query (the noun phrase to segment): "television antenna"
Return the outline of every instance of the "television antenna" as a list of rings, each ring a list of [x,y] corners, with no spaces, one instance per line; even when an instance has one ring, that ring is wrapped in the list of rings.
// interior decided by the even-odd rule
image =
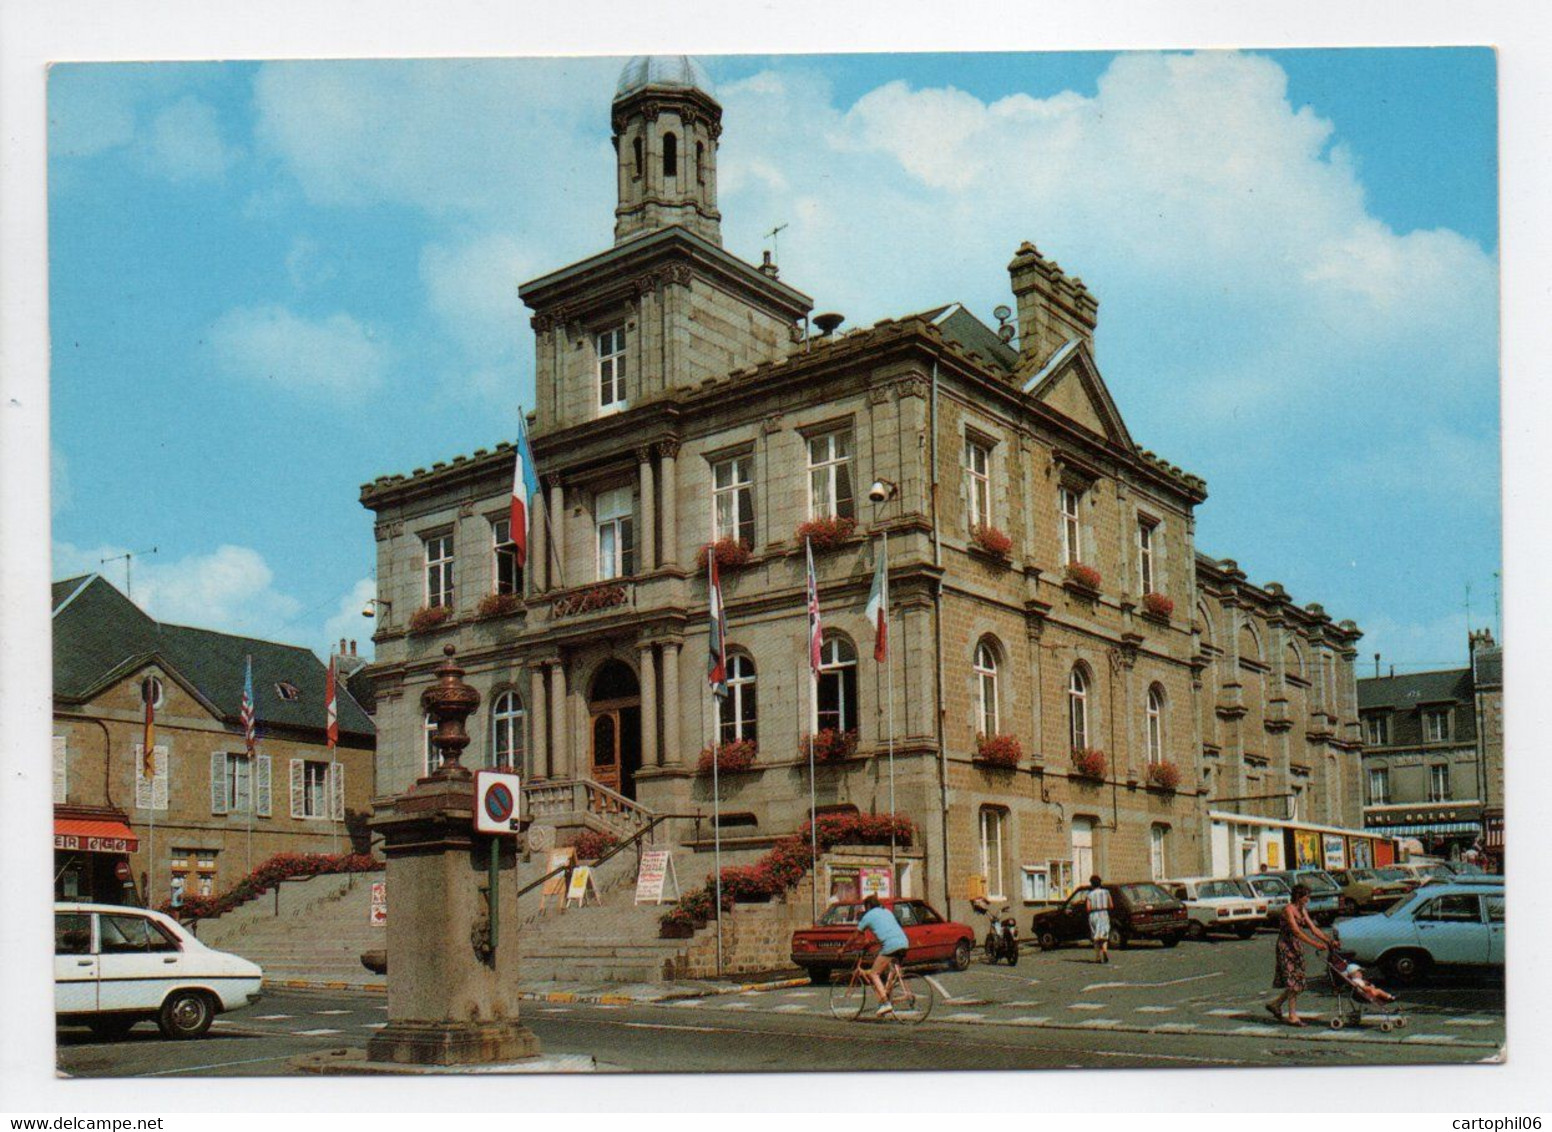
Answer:
[[[770,240],[772,245],[772,260],[779,263],[779,233],[788,227],[788,223],[783,222],[765,234],[765,238]]]
[[[126,580],[125,595],[132,600],[132,561],[138,555],[153,555],[157,553],[158,548],[154,546],[152,548],[138,552],[129,552],[119,555],[101,559],[99,565],[105,565],[111,562],[124,561],[126,570]]]

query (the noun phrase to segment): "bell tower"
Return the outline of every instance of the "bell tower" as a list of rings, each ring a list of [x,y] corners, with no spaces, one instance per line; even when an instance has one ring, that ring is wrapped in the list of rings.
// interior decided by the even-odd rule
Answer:
[[[720,246],[720,217],[716,196],[716,152],[721,131],[722,108],[711,93],[712,87],[704,68],[688,55],[638,56],[628,62],[622,72],[612,106],[613,143],[617,154],[618,203],[616,210],[615,241],[619,245],[647,232],[678,225]]]

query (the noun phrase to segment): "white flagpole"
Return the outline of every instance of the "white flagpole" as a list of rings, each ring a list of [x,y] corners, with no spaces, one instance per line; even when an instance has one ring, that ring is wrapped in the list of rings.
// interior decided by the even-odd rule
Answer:
[[[889,534],[886,528],[883,533],[884,576],[883,581],[883,623],[885,627],[886,711],[888,716],[886,733],[889,782],[890,836],[890,896],[896,898],[900,895],[896,890],[898,885],[896,822],[896,803],[894,749],[894,688],[892,652],[889,646],[890,587],[888,550]]]
[[[722,870],[720,852],[720,793],[719,774],[720,752],[720,702],[714,692],[712,696],[713,718],[713,816],[716,909],[716,967],[718,976],[722,976],[723,964],[722,889]]]

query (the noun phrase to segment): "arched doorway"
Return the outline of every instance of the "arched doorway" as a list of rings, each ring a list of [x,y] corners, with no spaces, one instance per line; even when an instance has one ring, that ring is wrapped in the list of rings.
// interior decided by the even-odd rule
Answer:
[[[641,764],[641,720],[639,684],[636,675],[628,665],[615,659],[605,663],[594,676],[589,698],[590,730],[590,777],[595,781],[630,798],[635,799],[634,777]]]

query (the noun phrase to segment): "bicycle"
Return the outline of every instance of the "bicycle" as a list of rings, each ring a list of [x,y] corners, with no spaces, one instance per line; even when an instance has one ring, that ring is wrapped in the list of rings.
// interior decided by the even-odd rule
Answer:
[[[902,1024],[915,1025],[925,1021],[931,1013],[935,998],[931,982],[919,974],[905,972],[898,960],[892,960],[885,978],[885,993],[893,1010],[887,1016]],[[830,993],[830,1008],[833,1015],[844,1022],[857,1019],[867,1007],[877,1001],[875,989],[866,972],[871,963],[871,955],[865,950],[860,953],[846,981],[833,981]]]

